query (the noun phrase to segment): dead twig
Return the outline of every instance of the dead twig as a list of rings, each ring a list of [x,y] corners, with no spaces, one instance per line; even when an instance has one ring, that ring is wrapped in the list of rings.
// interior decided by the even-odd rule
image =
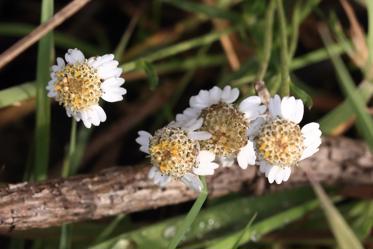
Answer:
[[[25,230],[33,228],[42,228],[61,225],[65,223],[96,219],[121,213],[130,213],[188,201],[195,198],[196,194],[180,182],[173,181],[166,188],[162,189],[152,183],[147,177],[148,167],[141,166],[137,167],[120,167],[103,170],[95,174],[76,176],[63,179],[58,179],[37,183],[25,183],[8,185],[0,188],[0,231],[4,233],[16,230]],[[326,138],[323,143],[319,152],[309,159],[302,161],[301,166],[311,172],[315,181],[327,184],[345,183],[349,186],[356,184],[367,184],[373,182],[373,156],[364,142],[344,138]],[[245,188],[251,192],[258,190],[257,185],[263,183],[264,178],[262,174],[256,174],[257,167],[250,167],[244,171],[236,165],[230,168],[220,168],[215,175],[208,177],[209,197],[216,197],[239,191]],[[302,169],[296,167],[288,182],[281,185],[271,185],[272,189],[309,183],[307,177]],[[263,190],[268,190],[269,186],[266,182],[263,186]]]
[[[91,0],[74,0],[67,5],[57,13],[48,21],[40,25],[30,33],[20,40],[13,45],[0,55],[0,69],[11,61],[21,53],[40,39],[46,34],[53,29],[62,23],[74,14],[89,2]]]

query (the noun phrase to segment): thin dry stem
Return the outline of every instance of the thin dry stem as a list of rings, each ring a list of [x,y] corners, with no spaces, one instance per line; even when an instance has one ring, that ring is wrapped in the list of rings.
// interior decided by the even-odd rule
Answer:
[[[0,55],[0,69],[2,68],[10,62],[15,58],[21,53],[32,45],[40,39],[46,34],[53,29],[62,23],[74,14],[89,2],[91,0],[74,0],[63,8],[57,13],[48,21],[40,25],[30,33],[9,48]]]

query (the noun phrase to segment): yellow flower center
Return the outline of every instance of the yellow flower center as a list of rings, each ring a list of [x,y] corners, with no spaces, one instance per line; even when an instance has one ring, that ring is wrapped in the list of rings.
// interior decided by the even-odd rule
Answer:
[[[152,164],[159,167],[159,169],[163,174],[179,178],[191,171],[196,164],[196,159],[198,154],[199,148],[198,143],[192,140],[188,137],[186,132],[180,128],[164,127],[156,132],[150,142],[149,150]]]
[[[299,125],[293,122],[277,118],[266,122],[261,128],[255,139],[256,148],[261,158],[265,160],[271,164],[283,167],[290,166],[296,166],[301,158],[304,148],[303,141],[303,137]]]
[[[224,103],[220,103],[211,106],[202,111],[202,116],[204,121],[201,130],[209,132],[212,136],[211,139],[200,141],[201,149],[210,151],[214,153],[218,156],[235,156],[242,147],[246,145],[247,141],[247,136],[248,122],[244,119],[244,114],[239,111],[232,105]]]
[[[57,94],[56,100],[62,105],[71,109],[73,112],[82,110],[90,106],[97,104],[102,94],[100,86],[101,85],[101,81],[97,73],[97,70],[88,65],[85,61],[84,63],[80,64],[68,64],[60,71],[56,72],[57,81],[55,85],[55,90]]]

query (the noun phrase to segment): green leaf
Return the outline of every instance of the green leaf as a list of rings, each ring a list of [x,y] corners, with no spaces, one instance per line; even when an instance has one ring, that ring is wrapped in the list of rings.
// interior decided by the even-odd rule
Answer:
[[[319,183],[311,181],[312,186],[314,190],[320,201],[321,206],[325,214],[331,229],[337,241],[338,247],[342,249],[363,249],[363,247],[358,239],[346,222],[343,217],[339,212],[322,188]]]
[[[36,92],[35,83],[31,82],[29,83],[25,83],[21,85],[8,88],[4,90],[0,91],[0,108],[6,107],[10,105],[15,105],[20,102],[31,98],[35,96]]]

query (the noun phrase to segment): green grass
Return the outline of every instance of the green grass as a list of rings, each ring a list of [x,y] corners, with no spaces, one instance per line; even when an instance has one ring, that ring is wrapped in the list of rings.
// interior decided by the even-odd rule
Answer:
[[[53,38],[53,34],[51,31],[39,41],[38,48],[37,62],[36,85],[36,111],[35,144],[35,155],[34,168],[32,178],[36,180],[43,180],[47,178],[47,174],[49,161],[50,131],[50,101],[47,95],[46,87],[47,83],[50,79],[49,70],[53,56],[54,47]],[[41,10],[41,22],[47,21],[53,14],[53,0],[43,0]]]

